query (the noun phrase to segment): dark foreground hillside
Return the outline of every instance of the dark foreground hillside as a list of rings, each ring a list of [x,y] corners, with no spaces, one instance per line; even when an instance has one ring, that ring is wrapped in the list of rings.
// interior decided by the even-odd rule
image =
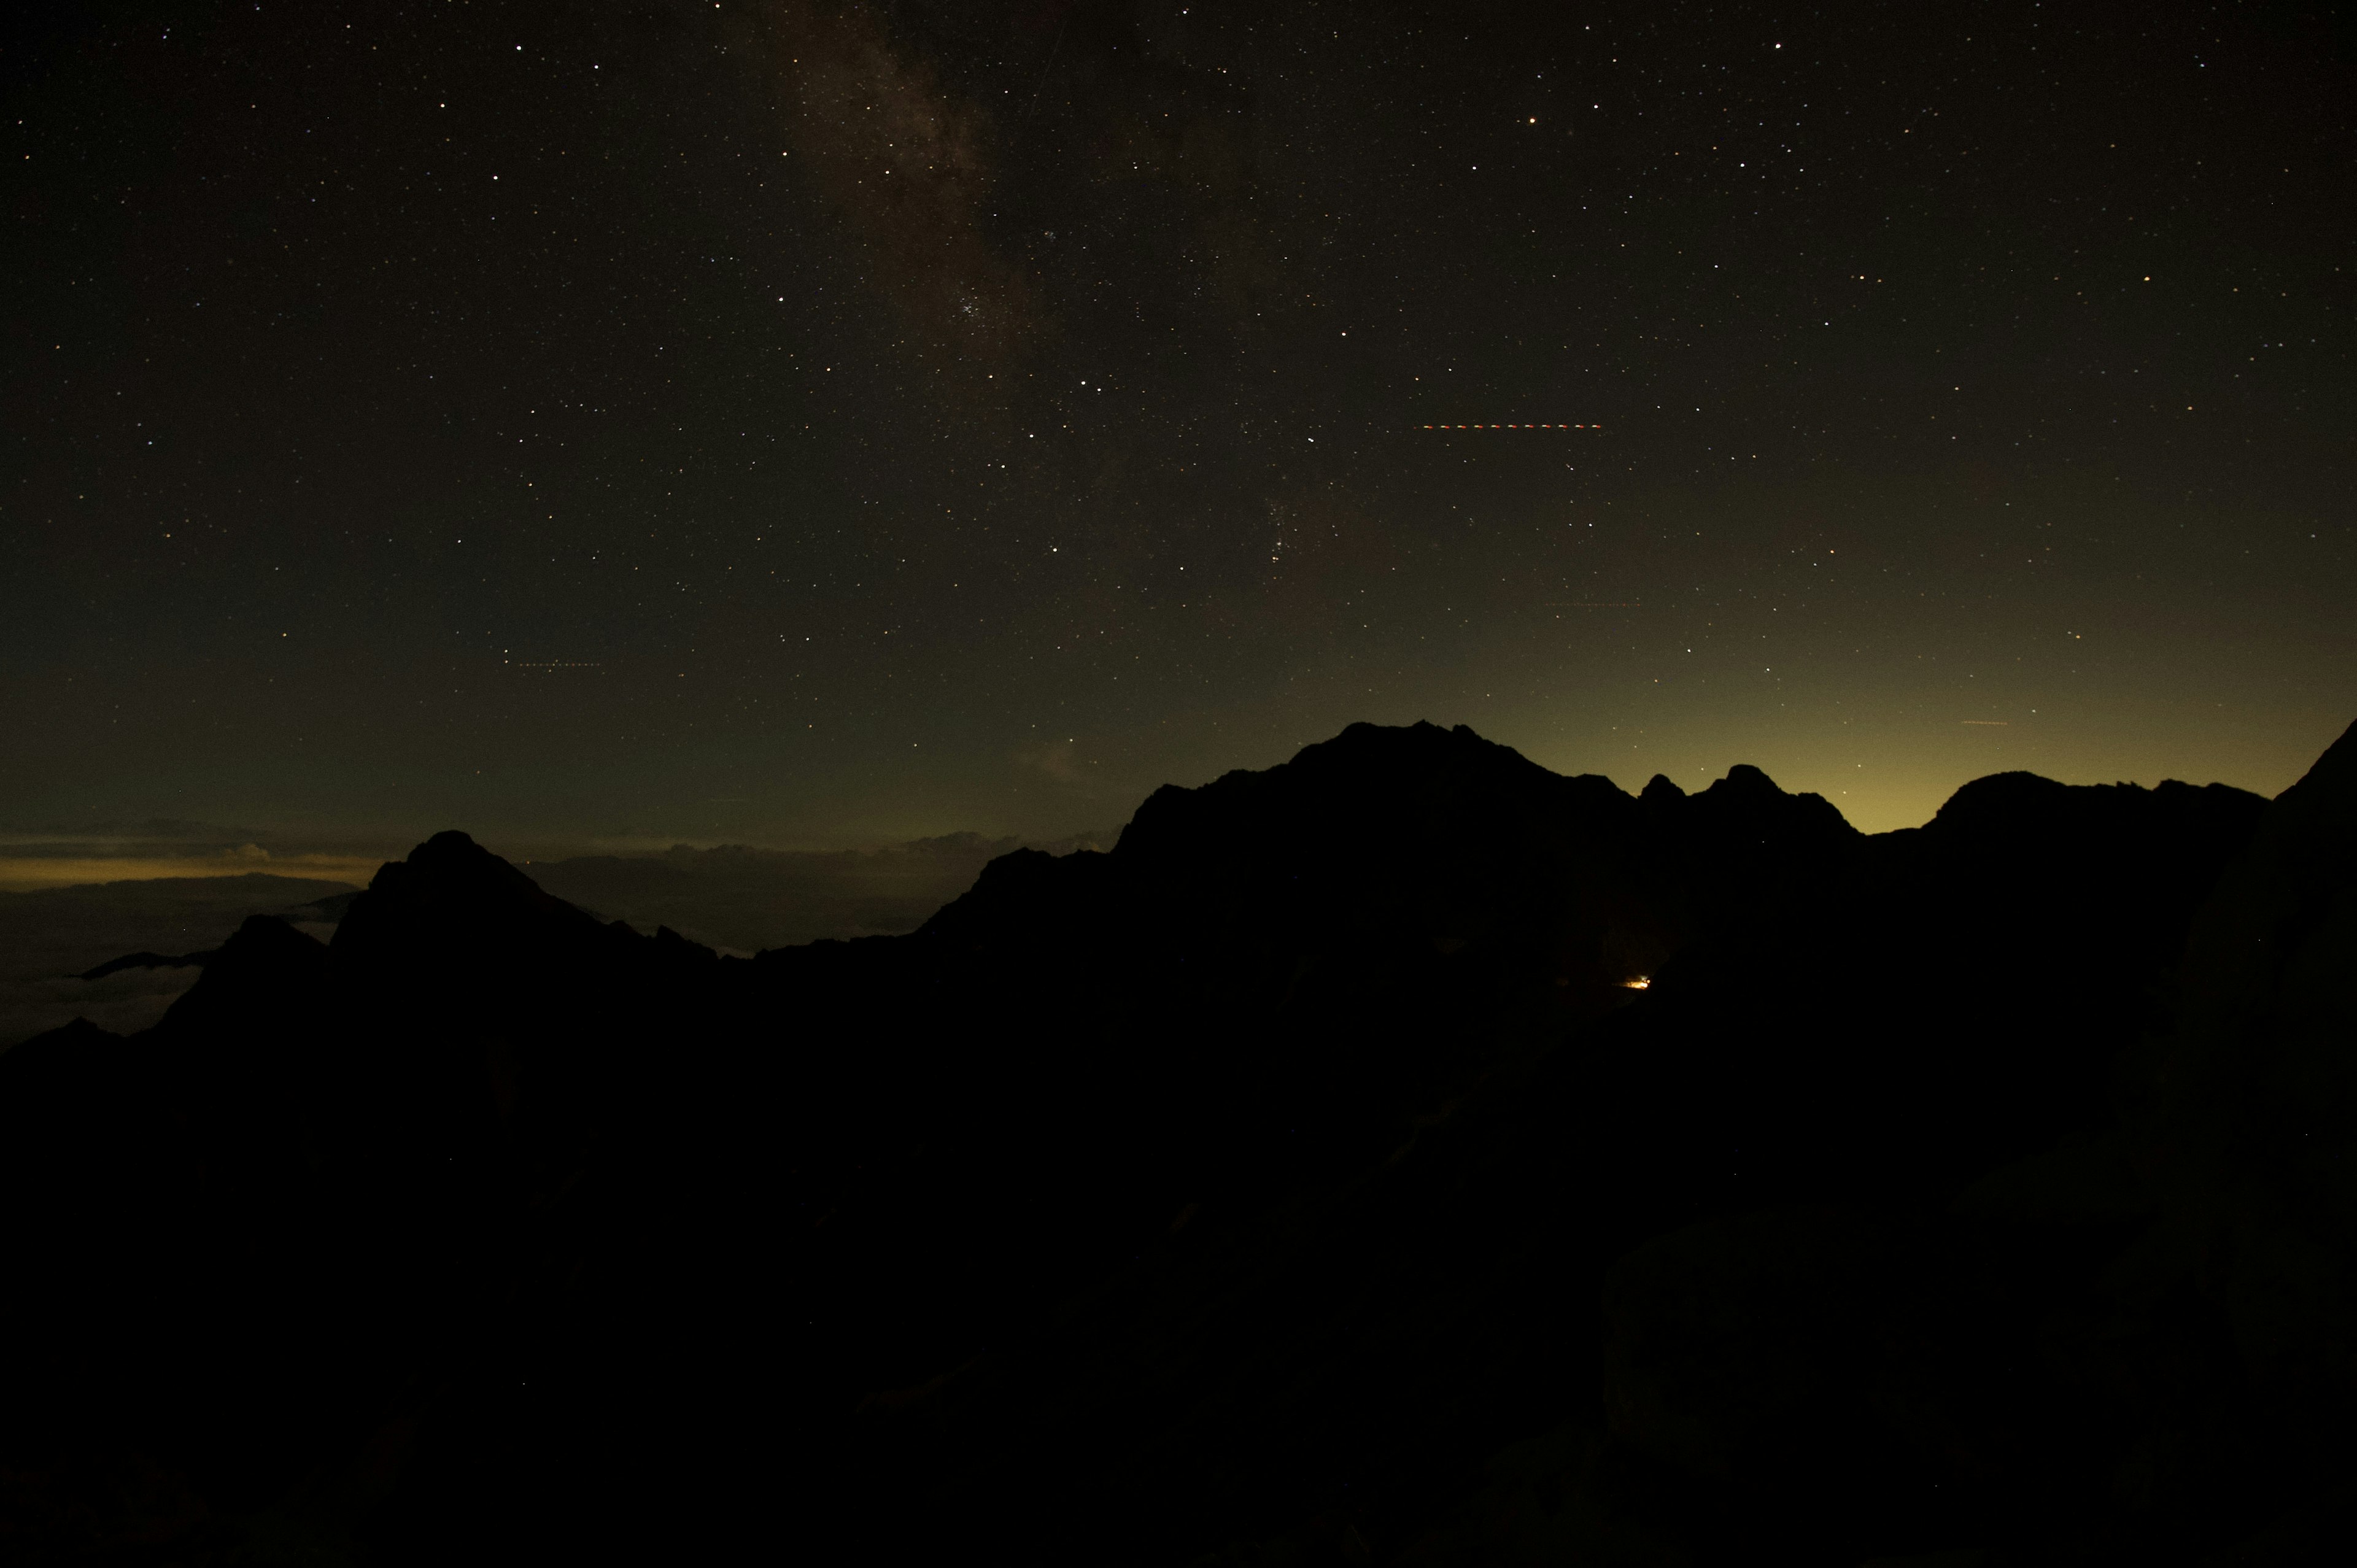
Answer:
[[[1746,768],[1698,794],[1555,776],[1465,730],[1355,728],[1277,768],[1153,796],[1108,854],[1010,854],[917,933],[724,958],[675,937],[602,925],[454,832],[383,868],[326,946],[276,919],[249,920],[156,1028],[124,1039],[77,1026],[1,1055],[0,1558],[12,1562],[448,1563],[601,1560],[1300,1564],[2293,1563],[2357,1557],[2357,731],[2275,803],[2217,786],[2069,788],[2021,774],[1970,783],[1924,829],[1871,838]]]

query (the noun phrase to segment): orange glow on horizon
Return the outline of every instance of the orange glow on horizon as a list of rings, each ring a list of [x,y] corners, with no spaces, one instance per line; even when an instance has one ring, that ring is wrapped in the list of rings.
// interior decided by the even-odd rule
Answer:
[[[366,886],[384,860],[382,856],[303,855],[253,858],[231,856],[112,857],[101,856],[51,857],[0,855],[0,891],[27,891],[128,881],[234,877],[251,874],[346,883],[357,887]]]

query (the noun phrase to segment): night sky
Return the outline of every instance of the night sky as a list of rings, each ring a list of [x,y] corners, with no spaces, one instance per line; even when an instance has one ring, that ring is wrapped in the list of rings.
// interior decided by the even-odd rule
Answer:
[[[1224,4],[267,4],[27,7],[7,40],[5,462],[0,470],[0,825],[188,818],[326,839],[467,827],[490,842],[854,843],[960,830],[1047,834],[1118,824],[1153,786],[1274,763],[1352,721],[1464,723],[1555,769],[1699,785],[1748,760],[1876,830],[1921,822],[1965,779],[2022,767],[2075,782],[2182,778],[2279,791],[2357,713],[2357,535],[2352,526],[2357,35],[2326,5],[1412,6]]]

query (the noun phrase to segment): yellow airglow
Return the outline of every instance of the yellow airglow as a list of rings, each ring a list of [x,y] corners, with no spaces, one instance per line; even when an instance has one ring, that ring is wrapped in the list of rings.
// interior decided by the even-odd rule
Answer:
[[[265,860],[225,856],[117,857],[68,857],[0,856],[0,891],[16,891],[128,881],[235,876],[250,873],[347,883],[364,887],[382,863],[382,857],[321,855],[274,855]]]

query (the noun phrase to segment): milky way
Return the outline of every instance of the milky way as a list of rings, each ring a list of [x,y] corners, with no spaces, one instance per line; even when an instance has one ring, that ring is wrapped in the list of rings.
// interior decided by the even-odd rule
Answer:
[[[1465,722],[1558,769],[1702,782],[1747,759],[1877,828],[1920,821],[1965,778],[2020,767],[2079,780],[2184,776],[2277,789],[2357,711],[2350,511],[2349,58],[2325,9],[2237,16],[2007,5],[1957,11],[1145,5],[479,5],[410,15],[221,6],[159,20],[59,10],[14,48],[12,253],[5,720],[0,820],[150,817],[801,844],[1107,826],[1157,783],[1269,763],[1353,720]]]

